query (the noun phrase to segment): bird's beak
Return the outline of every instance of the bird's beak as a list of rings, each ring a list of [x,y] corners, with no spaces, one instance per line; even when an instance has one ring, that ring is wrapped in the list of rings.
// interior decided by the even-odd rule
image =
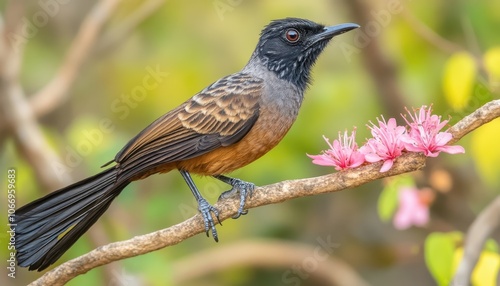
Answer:
[[[322,32],[314,36],[313,42],[317,42],[323,40],[328,40],[336,36],[360,27],[358,24],[350,23],[343,23],[345,24],[340,24],[338,25],[325,27]]]

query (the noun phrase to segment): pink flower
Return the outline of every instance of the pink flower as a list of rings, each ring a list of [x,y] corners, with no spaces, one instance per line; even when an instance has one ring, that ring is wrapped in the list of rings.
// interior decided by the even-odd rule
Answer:
[[[391,168],[396,158],[401,155],[404,148],[403,142],[400,141],[401,137],[406,131],[405,127],[397,126],[395,118],[390,118],[386,124],[384,117],[382,117],[382,121],[377,118],[379,126],[377,126],[371,122],[372,126],[369,126],[373,138],[368,139],[365,145],[360,148],[360,152],[364,154],[366,162],[372,162],[385,161],[379,172],[386,172]]]
[[[413,115],[407,110],[412,122],[408,122],[406,116],[402,116],[410,128],[408,133],[402,136],[401,141],[403,141],[406,150],[413,152],[421,152],[430,157],[436,157],[440,152],[444,152],[452,154],[463,153],[465,152],[464,147],[457,145],[453,146],[445,145],[453,138],[450,132],[439,132],[448,122],[448,120],[441,121],[441,117],[436,115],[431,115],[432,107],[422,106],[417,114],[416,110]]]
[[[409,228],[413,225],[418,226],[422,226],[426,224],[429,220],[429,204],[432,202],[433,198],[429,199],[429,194],[434,195],[429,191],[420,191],[414,187],[403,187],[399,192],[399,207],[393,219],[393,223],[395,228],[401,230]]]
[[[324,140],[326,141],[330,148],[329,150],[323,151],[323,153],[319,155],[307,155],[312,159],[313,159],[312,163],[323,166],[334,166],[336,170],[342,170],[350,168],[354,168],[359,166],[364,163],[365,159],[363,154],[358,151],[358,146],[355,141],[355,135],[356,133],[354,129],[349,137],[347,131],[345,131],[343,136],[339,133],[338,139],[334,140],[332,145],[330,144],[329,139],[323,136]]]

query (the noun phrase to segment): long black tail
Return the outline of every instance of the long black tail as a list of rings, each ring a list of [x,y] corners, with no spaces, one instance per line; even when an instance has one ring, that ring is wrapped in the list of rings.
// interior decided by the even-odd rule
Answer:
[[[77,241],[97,220],[107,209],[115,197],[121,192],[128,182],[117,182],[117,176],[118,170],[113,167],[98,174],[71,185],[49,194],[18,209],[15,214],[15,223],[17,223],[15,230],[17,256],[18,266],[29,267],[29,270],[43,270],[53,263]]]

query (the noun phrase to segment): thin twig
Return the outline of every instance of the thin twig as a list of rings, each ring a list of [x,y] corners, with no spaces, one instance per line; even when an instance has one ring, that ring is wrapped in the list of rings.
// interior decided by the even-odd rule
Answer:
[[[37,118],[49,113],[63,103],[69,94],[68,91],[89,55],[94,48],[100,53],[111,48],[128,35],[135,28],[160,7],[166,0],[150,0],[144,3],[127,18],[116,27],[107,32],[105,36],[98,37],[103,26],[114,10],[119,0],[102,0],[94,6],[94,7],[82,23],[78,33],[73,41],[66,57],[58,71],[49,83],[31,96],[30,104]],[[0,135],[7,126],[4,122],[0,122]],[[101,39],[98,43],[98,38]]]
[[[149,0],[145,2],[130,15],[125,19],[116,27],[112,28],[103,35],[102,39],[96,48],[96,53],[99,54],[107,51],[118,44],[125,38],[131,34],[137,27],[140,24],[154,13],[164,4],[165,0]]]
[[[416,153],[406,153],[397,159],[393,166],[388,172],[380,173],[381,164],[379,163],[365,165],[358,168],[318,177],[295,180],[285,181],[257,188],[246,204],[247,209],[265,205],[279,203],[295,198],[333,192],[355,187],[385,177],[392,176],[421,169],[425,166],[426,159],[423,155]],[[112,243],[98,248],[77,258],[64,263],[48,272],[30,285],[62,285],[73,278],[94,268],[118,260],[136,256],[150,252],[169,246],[177,244],[197,234],[204,232],[203,218],[198,214],[183,222],[168,228],[151,233],[135,237],[129,240]],[[474,129],[500,116],[500,100],[496,100],[486,104],[450,128],[455,142]],[[230,198],[219,201],[215,206],[219,210],[221,222],[230,217],[238,210],[239,198]]]
[[[103,26],[116,7],[120,0],[100,0],[96,4],[88,14],[82,23],[78,33],[71,45],[63,63],[56,74],[49,83],[31,97],[30,101],[34,114],[39,117],[50,112],[62,103],[66,99],[69,89],[93,47]]]
[[[397,118],[405,106],[408,106],[406,99],[405,93],[398,82],[398,66],[391,58],[386,55],[384,49],[381,45],[379,37],[374,36],[369,38],[369,42],[363,49],[361,54],[369,74],[373,79],[372,81],[378,91],[378,96],[382,106],[385,110],[384,114],[388,117]],[[373,15],[369,12],[373,12],[372,1],[358,0],[354,0],[345,2],[350,8],[351,12],[355,18],[355,22],[362,26],[367,25],[373,20]]]
[[[230,268],[245,266],[251,266],[263,268],[273,268],[284,269],[284,278],[298,278],[307,279],[311,276],[330,285],[369,286],[367,282],[345,262],[331,255],[334,254],[336,245],[319,245],[313,246],[302,243],[289,242],[281,240],[261,239],[257,240],[248,240],[220,246],[199,252],[175,262],[171,265],[172,285],[184,285],[198,278]],[[314,270],[300,277],[288,270],[293,265],[301,265],[311,258],[319,262]]]
[[[11,1],[6,10],[7,20],[5,25],[0,26],[0,127],[8,127],[0,131],[0,144],[10,135],[15,142],[16,148],[33,169],[37,179],[42,187],[49,190],[58,189],[73,182],[68,172],[60,171],[55,167],[55,163],[63,161],[50,146],[42,132],[35,115],[19,81],[19,77],[25,41],[18,40],[14,42],[15,36],[22,35],[21,31],[22,25],[20,21],[23,17],[23,1]],[[68,71],[68,64],[73,65],[74,73],[78,70],[78,60],[83,63],[84,59],[78,57],[74,52],[86,47],[77,46],[83,42],[80,40],[75,42],[68,58],[60,72],[64,73]],[[94,228],[89,231],[89,236],[94,245],[100,245],[94,241],[102,232],[102,228]],[[88,35],[89,24],[82,26],[81,33]],[[110,9],[107,5],[99,4],[95,6]],[[42,103],[46,103],[45,100],[52,100],[48,98],[42,98]],[[82,32],[83,26],[87,27],[87,32]],[[104,269],[107,276],[111,271]],[[57,92],[53,90],[48,92],[50,97],[52,91]],[[93,9],[94,14],[99,12]],[[82,56],[84,51],[79,52]]]
[[[410,12],[409,13],[409,9],[404,9],[402,12],[403,17],[415,32],[434,46],[438,48],[444,52],[450,54],[460,51],[464,51],[465,49],[458,45],[444,38],[435,32],[423,23]]]
[[[494,100],[485,104],[470,114],[466,116],[454,125],[448,130],[453,135],[453,139],[448,144],[452,144],[456,142],[469,133],[481,126],[491,121],[496,118],[500,117],[500,100]]]
[[[38,180],[44,188],[51,189],[56,189],[68,184],[72,181],[66,173],[58,173],[53,166],[53,162],[59,162],[57,155],[49,145],[41,131],[30,107],[19,81],[19,76],[23,52],[24,42],[19,42],[15,47],[12,43],[8,43],[8,33],[20,34],[21,24],[11,17],[11,21],[6,22],[5,34],[0,35],[0,42],[2,52],[0,55],[0,80],[0,113],[1,121],[6,123],[12,136],[16,143],[16,147],[26,160],[33,167]],[[10,6],[9,9],[13,9],[20,10],[17,6]]]
[[[454,286],[466,286],[470,284],[472,273],[483,249],[484,244],[491,234],[500,227],[500,196],[499,196],[481,212],[472,224],[467,232],[465,240],[464,253],[451,284]]]

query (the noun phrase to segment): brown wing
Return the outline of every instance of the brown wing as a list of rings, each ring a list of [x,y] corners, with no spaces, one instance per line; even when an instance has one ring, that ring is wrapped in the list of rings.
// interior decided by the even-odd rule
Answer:
[[[249,131],[259,116],[259,100],[262,90],[262,80],[246,74],[237,73],[221,79],[205,89],[175,109],[169,112],[152,123],[131,140],[115,157],[115,162],[119,163],[122,175],[128,178],[141,174],[161,165],[188,159],[199,156],[222,146],[227,146],[237,142]]]

